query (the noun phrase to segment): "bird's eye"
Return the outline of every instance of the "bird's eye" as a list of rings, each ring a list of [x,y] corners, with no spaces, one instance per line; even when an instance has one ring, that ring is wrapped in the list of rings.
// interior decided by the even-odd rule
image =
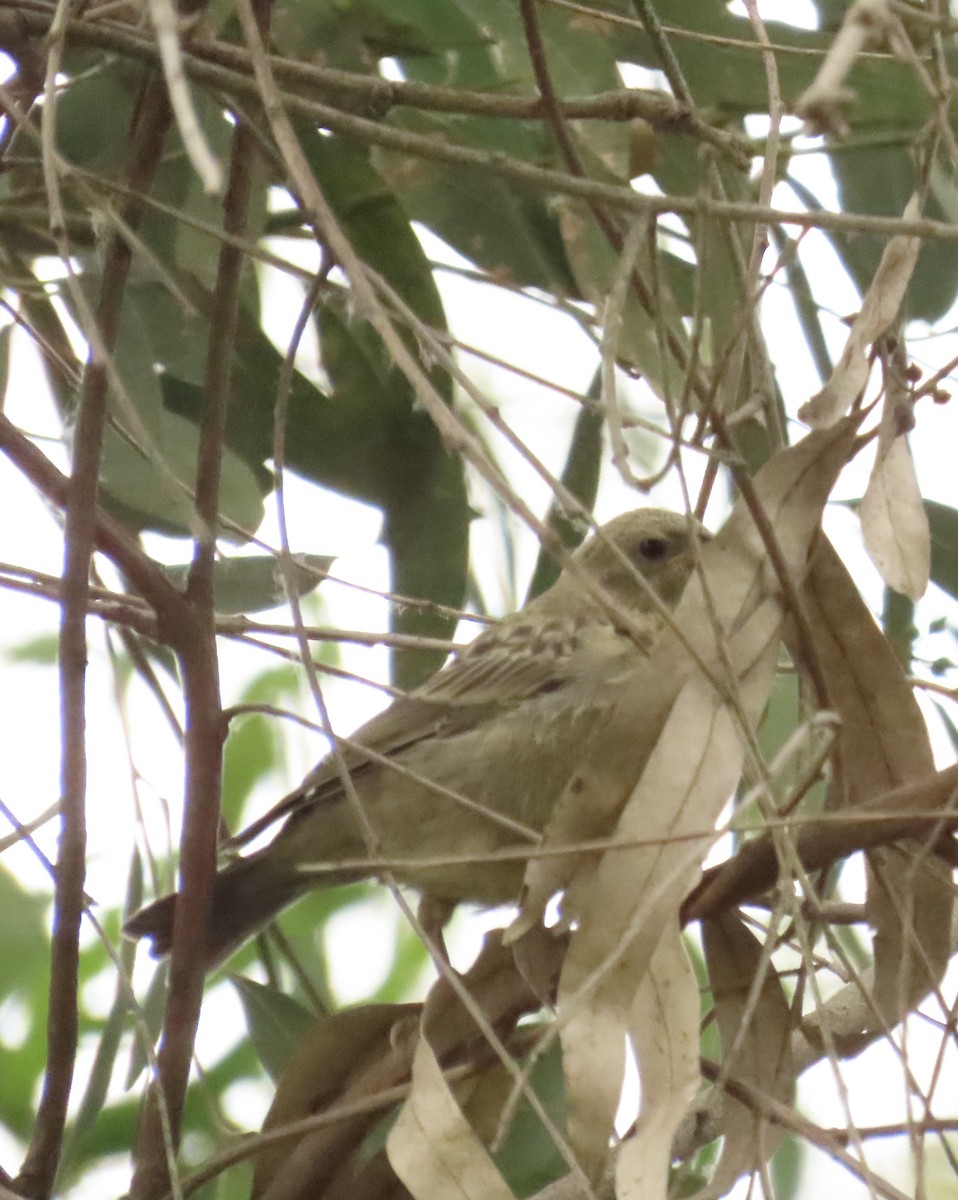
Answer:
[[[639,549],[640,553],[645,560],[652,562],[659,562],[666,558],[668,554],[670,545],[667,539],[651,537],[643,539],[639,544]]]

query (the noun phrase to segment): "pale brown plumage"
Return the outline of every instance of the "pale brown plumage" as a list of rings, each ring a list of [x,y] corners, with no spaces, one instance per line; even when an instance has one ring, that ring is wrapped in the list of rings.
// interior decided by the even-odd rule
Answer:
[[[343,786],[341,771],[347,769],[382,856],[395,877],[439,902],[503,903],[518,897],[524,870],[522,856],[495,860],[504,847],[529,849],[541,832],[562,789],[585,755],[619,684],[653,644],[662,622],[648,588],[667,609],[675,606],[690,572],[692,528],[685,517],[664,510],[639,509],[616,518],[576,551],[575,561],[628,618],[617,623],[568,567],[552,587],[522,610],[484,632],[415,692],[398,699],[368,723],[335,755],[326,756],[295,791],[233,841],[242,846],[278,820],[286,820],[270,845],[224,866],[215,880],[208,945],[209,965],[219,962],[303,892],[377,874],[364,831]],[[130,936],[152,938],[154,955],[169,951],[176,894],[161,898],[134,915],[125,928]],[[309,866],[350,862],[351,866],[311,874]]]

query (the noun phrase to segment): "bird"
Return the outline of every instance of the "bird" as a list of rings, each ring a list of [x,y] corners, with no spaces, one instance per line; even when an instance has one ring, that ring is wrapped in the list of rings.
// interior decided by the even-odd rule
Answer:
[[[489,908],[518,899],[527,860],[561,793],[584,758],[622,682],[649,655],[693,568],[695,539],[709,536],[696,519],[663,509],[638,508],[612,519],[578,547],[551,587],[465,645],[419,688],[398,698],[321,760],[296,789],[229,843],[240,848],[282,821],[271,843],[222,865],[214,881],[206,940],[206,968],[216,966],[309,890],[380,876],[386,871],[443,910],[466,901]],[[153,957],[162,957],[171,948],[176,892],[139,909],[124,926],[128,937],[150,939]]]

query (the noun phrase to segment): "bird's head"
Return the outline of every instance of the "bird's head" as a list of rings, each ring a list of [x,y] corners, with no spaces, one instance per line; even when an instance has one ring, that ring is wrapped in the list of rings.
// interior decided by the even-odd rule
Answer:
[[[626,611],[649,611],[655,607],[636,575],[640,575],[668,608],[675,608],[693,567],[692,537],[706,539],[711,536],[701,525],[684,515],[663,509],[641,508],[622,514],[606,524],[584,542],[574,555],[575,561],[600,585],[610,598],[623,606]],[[548,607],[567,608],[571,594],[582,593],[582,584],[568,568],[549,592],[542,596]]]

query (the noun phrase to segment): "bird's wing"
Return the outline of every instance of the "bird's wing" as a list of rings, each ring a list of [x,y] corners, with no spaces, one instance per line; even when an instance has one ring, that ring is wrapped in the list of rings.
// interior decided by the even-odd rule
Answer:
[[[375,767],[383,757],[390,757],[427,738],[450,736],[468,729],[494,709],[508,709],[537,694],[559,691],[573,677],[570,668],[586,627],[595,624],[596,618],[571,617],[530,620],[526,614],[516,614],[483,633],[416,691],[400,698],[364,725],[336,755],[328,754],[294,791],[229,842],[232,847],[246,844],[275,822],[342,791],[341,766],[354,777]]]

